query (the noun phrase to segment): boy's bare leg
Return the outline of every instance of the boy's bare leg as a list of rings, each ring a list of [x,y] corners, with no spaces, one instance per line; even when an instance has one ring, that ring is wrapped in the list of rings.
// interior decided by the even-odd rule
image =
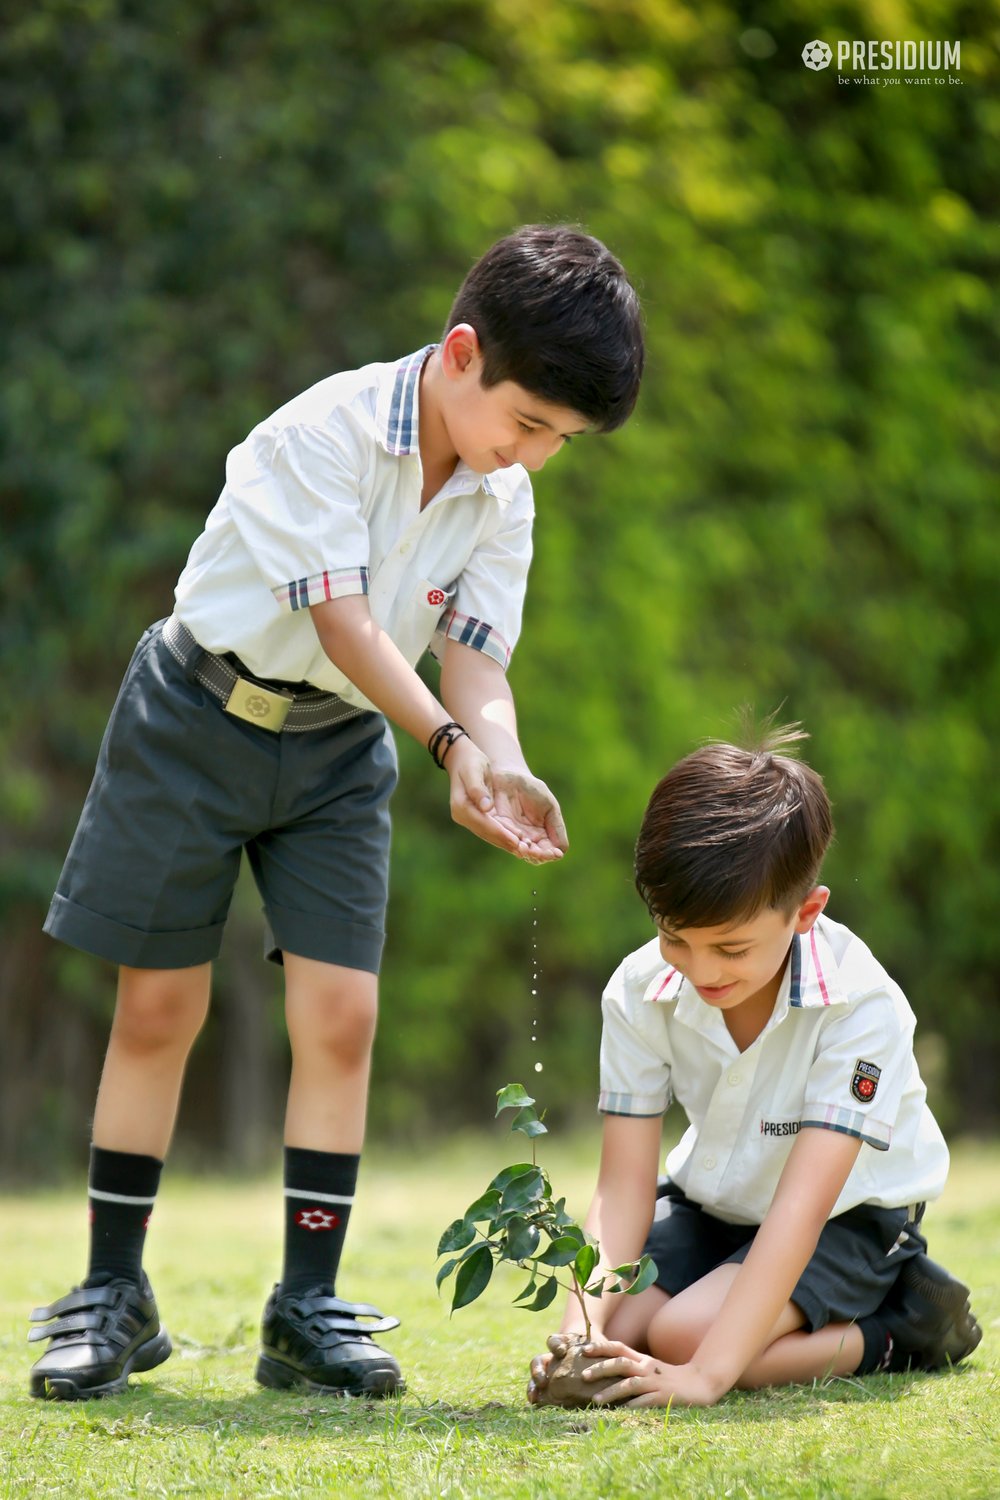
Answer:
[[[172,1137],[187,1056],[208,1012],[210,964],[183,969],[155,970],[121,967],[116,1008],[95,1111],[88,1194],[90,1202],[90,1255],[87,1275],[81,1287],[32,1315],[33,1322],[49,1325],[34,1329],[31,1338],[52,1342],[31,1370],[30,1389],[34,1396],[70,1400],[123,1392],[131,1372],[153,1369],[170,1355],[171,1343],[142,1270],[145,1233],[159,1183],[160,1170]]]
[[[853,1324],[831,1324],[815,1332],[798,1331],[779,1338],[772,1343],[751,1364],[737,1383],[740,1388],[748,1389],[789,1384],[807,1383],[832,1376],[846,1376],[854,1373],[861,1362],[864,1351],[864,1342],[860,1328]]]
[[[834,1324],[813,1333],[802,1331],[803,1314],[796,1304],[789,1301],[778,1318],[767,1345],[735,1384],[748,1390],[765,1386],[807,1382],[831,1375],[848,1375],[856,1369],[863,1355],[863,1338],[856,1325]],[[736,1265],[723,1264],[666,1303],[649,1324],[647,1342],[651,1354],[675,1364],[690,1361],[720,1310],[740,1268]]]
[[[649,1353],[649,1348],[647,1340],[650,1326],[656,1316],[671,1300],[670,1296],[658,1286],[651,1286],[634,1297],[622,1295],[615,1305],[604,1331],[607,1338],[625,1343],[639,1353]]]
[[[371,1054],[377,1019],[377,976],[368,972],[320,962],[285,952],[286,990],[286,1019],[293,1057],[285,1127],[285,1145],[325,1152],[360,1153],[364,1137]]]
[[[192,1046],[207,1016],[212,966],[208,963],[183,969],[157,970],[120,967],[115,1013],[95,1109],[93,1132],[94,1144],[102,1149],[133,1153],[163,1159],[167,1154],[175,1123],[185,1065]]]
[[[365,1125],[371,1053],[377,1019],[377,977],[368,972],[313,960],[285,952],[286,1016],[292,1051],[292,1068],[286,1119],[284,1165],[285,1225],[283,1274],[264,1310],[257,1378],[263,1386],[379,1396],[405,1389],[397,1362],[369,1336],[396,1326],[398,1320],[358,1307],[337,1298],[336,1280],[353,1202]]]

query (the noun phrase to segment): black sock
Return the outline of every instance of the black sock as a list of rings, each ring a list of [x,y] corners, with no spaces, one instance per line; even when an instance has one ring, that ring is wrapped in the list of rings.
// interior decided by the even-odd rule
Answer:
[[[87,1283],[120,1276],[140,1284],[142,1277],[142,1257],[146,1231],[158,1188],[163,1163],[154,1157],[101,1149],[92,1144],[89,1176],[90,1254]]]
[[[911,1368],[915,1358],[912,1347],[904,1347],[893,1334],[887,1320],[876,1313],[857,1321],[864,1341],[864,1349],[861,1361],[854,1372],[857,1376],[873,1373],[901,1373]]]
[[[304,1292],[320,1285],[333,1291],[355,1190],[360,1159],[358,1155],[323,1152],[286,1146],[284,1156],[285,1228],[284,1261],[281,1282],[282,1290]]]

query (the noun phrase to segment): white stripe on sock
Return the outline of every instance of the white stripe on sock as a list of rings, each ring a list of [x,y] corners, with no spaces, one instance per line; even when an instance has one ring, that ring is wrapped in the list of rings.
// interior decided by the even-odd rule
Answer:
[[[149,1206],[155,1203],[155,1197],[140,1197],[107,1192],[88,1187],[88,1197],[102,1201],[139,1206]]]
[[[291,1198],[304,1199],[314,1202],[347,1205],[352,1205],[354,1201],[354,1196],[348,1196],[313,1192],[285,1187],[284,1195]]]

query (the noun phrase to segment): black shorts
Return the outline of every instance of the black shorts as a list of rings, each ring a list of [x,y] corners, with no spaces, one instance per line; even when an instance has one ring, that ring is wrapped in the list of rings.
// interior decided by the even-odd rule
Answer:
[[[383,948],[390,837],[388,802],[396,783],[396,756],[391,734],[382,714],[368,711],[328,728],[278,735],[230,715],[195,677],[195,666],[184,669],[166,646],[160,622],[145,632],[133,655],[102,743],[97,769],[44,927],[52,936],[113,962],[141,968],[183,968],[215,959],[244,849],[262,898],[266,920],[265,953],[279,962],[282,952],[377,973]]]
[[[918,1226],[924,1209],[922,1205],[890,1209],[865,1204],[826,1221],[815,1251],[789,1298],[802,1310],[807,1331],[815,1331],[830,1323],[850,1322],[870,1314],[881,1304],[906,1260],[928,1248]],[[697,1282],[720,1264],[742,1264],[759,1226],[734,1224],[718,1219],[686,1197],[681,1188],[668,1179],[661,1180],[654,1219],[643,1253],[650,1254],[659,1272],[655,1284],[673,1296]]]

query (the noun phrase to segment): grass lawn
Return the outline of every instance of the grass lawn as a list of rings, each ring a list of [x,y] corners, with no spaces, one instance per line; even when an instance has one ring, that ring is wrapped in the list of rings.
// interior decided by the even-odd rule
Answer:
[[[148,1267],[176,1353],[160,1370],[133,1379],[128,1395],[89,1403],[40,1403],[26,1396],[27,1371],[36,1351],[25,1343],[27,1310],[60,1295],[81,1275],[85,1251],[85,1213],[80,1191],[0,1198],[0,1497],[344,1496],[609,1500],[627,1496],[755,1500],[973,1500],[1000,1497],[998,1334],[1000,1327],[1000,1148],[970,1145],[957,1149],[946,1198],[927,1215],[932,1253],[970,1281],[985,1340],[969,1364],[946,1374],[883,1377],[729,1397],[713,1409],[660,1412],[532,1410],[522,1401],[527,1362],[557,1319],[524,1313],[509,1306],[522,1278],[500,1272],[480,1302],[449,1319],[434,1289],[436,1237],[510,1157],[510,1136],[502,1135],[399,1161],[373,1151],[367,1159],[340,1290],[401,1314],[404,1326],[385,1341],[402,1362],[410,1386],[405,1397],[373,1405],[265,1391],[253,1382],[257,1321],[280,1254],[280,1199],[276,1183],[183,1178],[168,1171],[149,1242]],[[585,1209],[596,1159],[595,1138],[542,1143],[541,1160],[575,1212]]]

